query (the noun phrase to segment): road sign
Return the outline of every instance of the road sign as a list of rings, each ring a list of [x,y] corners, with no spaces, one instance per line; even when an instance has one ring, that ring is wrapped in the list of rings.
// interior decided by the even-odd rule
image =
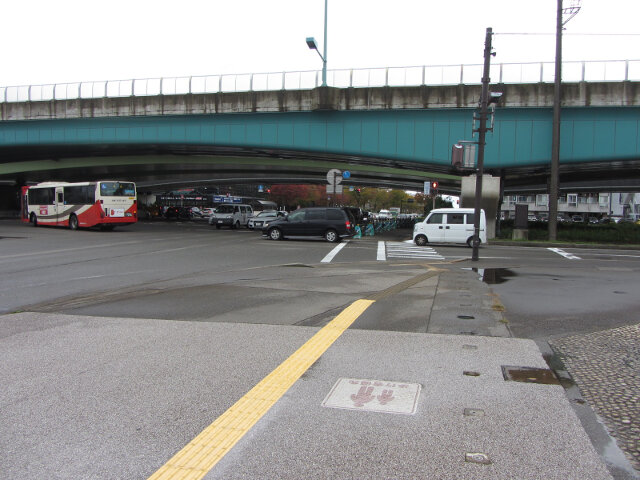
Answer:
[[[341,183],[343,178],[342,176],[343,174],[341,170],[337,169],[332,169],[328,171],[327,176],[327,181],[329,185],[339,184]]]
[[[342,177],[345,179],[349,179],[351,175],[350,171],[345,171],[342,173]]]
[[[423,190],[424,195],[430,195],[430,190],[431,186],[429,181],[425,181],[424,184],[424,192]]]
[[[342,194],[343,192],[343,186],[341,185],[336,185],[334,188],[334,185],[328,185],[326,186],[327,190],[326,194]]]

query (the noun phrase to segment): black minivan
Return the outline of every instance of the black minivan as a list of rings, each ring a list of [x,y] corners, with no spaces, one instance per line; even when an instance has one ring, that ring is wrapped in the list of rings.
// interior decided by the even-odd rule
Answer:
[[[341,238],[353,236],[354,232],[354,224],[353,217],[344,209],[337,207],[311,207],[296,210],[290,213],[287,217],[270,220],[262,226],[262,234],[273,240],[279,240],[285,237],[321,237],[330,242],[338,242]]]

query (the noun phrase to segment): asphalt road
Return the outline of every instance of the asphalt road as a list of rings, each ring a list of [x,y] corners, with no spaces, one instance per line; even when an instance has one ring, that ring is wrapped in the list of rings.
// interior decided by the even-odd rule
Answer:
[[[479,269],[478,278],[484,280],[500,298],[513,336],[525,338],[546,339],[569,334],[592,332],[635,323],[640,302],[640,252],[632,250],[566,248],[559,252],[541,248],[484,245],[478,262],[471,262],[468,247],[437,245],[422,250],[405,241],[411,236],[408,229],[385,236],[350,240],[338,246],[315,240],[270,241],[251,230],[215,230],[203,222],[146,222],[108,232],[88,230],[76,232],[57,228],[35,228],[10,221],[0,222],[0,314],[22,310],[103,316],[278,324],[322,325],[339,308],[362,294],[378,290],[381,278],[395,277],[398,283],[415,274],[422,264],[440,264],[449,269]],[[389,309],[419,310],[390,326],[383,315],[365,327],[403,331],[425,331],[425,324],[418,320],[420,305],[408,298],[397,297],[389,301]],[[385,240],[384,260],[379,258],[379,244]],[[300,309],[307,313],[301,321]]]
[[[490,338],[511,336],[535,339],[538,345],[557,338],[638,324],[640,252],[629,250],[483,246],[478,263],[471,261],[468,247],[433,245],[418,249],[408,241],[409,230],[335,244],[312,240],[271,241],[250,230],[217,230],[202,222],[146,222],[108,232],[36,227],[0,220],[0,314],[5,314],[0,332],[3,347],[2,377],[8,388],[0,394],[5,434],[0,436],[0,465],[23,478],[145,478],[286,359],[312,335],[358,299],[375,298],[375,303],[356,319],[338,343],[306,372],[288,397],[268,414],[256,433],[278,448],[271,438],[293,439],[282,420],[300,391],[313,386],[316,391],[295,408],[316,413],[325,390],[339,373],[364,378],[411,378],[425,386],[437,378],[446,382],[422,406],[416,421],[428,421],[434,404],[446,407],[438,417],[444,432],[459,419],[450,406],[461,400],[459,371],[469,364],[493,378],[476,400],[480,404],[503,388],[499,401],[487,400],[487,405],[502,406],[492,414],[506,423],[501,427],[493,419],[473,437],[496,443],[495,452],[521,447],[550,453],[549,443],[575,446],[577,453],[530,457],[535,464],[500,458],[501,471],[491,478],[526,477],[542,468],[550,468],[549,478],[587,478],[571,465],[574,458],[595,461],[561,390],[548,399],[544,389],[516,400],[499,373],[500,364],[544,366],[533,341]],[[316,451],[331,444],[317,434],[338,418],[319,409],[322,418],[310,432],[298,413],[290,418],[301,431],[297,441]],[[254,457],[257,468],[267,463],[275,468],[272,478],[282,478],[272,452],[249,439],[248,444],[266,458]],[[429,445],[454,464],[467,439],[453,437],[445,450]],[[327,454],[343,452],[345,464],[334,467],[347,472],[352,458],[364,455],[357,440],[353,451],[327,447]],[[400,452],[397,467],[423,468],[422,445],[412,441],[417,457],[410,461]],[[364,427],[356,418],[345,417],[325,432],[331,438],[347,420],[356,422],[344,434]],[[233,453],[210,478],[227,477],[239,453]],[[612,440],[600,429],[589,436],[600,451]],[[384,449],[367,458],[374,478]],[[595,478],[607,478],[600,466],[581,464]],[[582,337],[565,343],[568,352],[582,345]],[[514,407],[513,417],[502,417],[503,406]],[[585,420],[578,411],[584,429],[589,430],[596,420]],[[532,423],[523,422],[534,410],[540,414]],[[396,422],[382,420],[385,435]],[[616,479],[636,478],[625,469]],[[425,339],[433,343],[433,350],[422,348]],[[289,479],[306,477],[291,470]],[[473,341],[479,351],[465,351]],[[268,435],[266,428],[286,429]],[[462,423],[455,431],[467,431]]]

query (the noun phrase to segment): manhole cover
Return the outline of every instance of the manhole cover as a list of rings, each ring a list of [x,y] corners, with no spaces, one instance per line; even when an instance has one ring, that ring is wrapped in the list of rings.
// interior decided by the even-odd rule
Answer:
[[[510,366],[502,366],[503,376],[505,380],[529,383],[560,385],[560,382],[552,370],[541,368],[528,367]]]
[[[416,383],[363,379],[340,378],[333,387],[322,403],[323,407],[391,413],[402,414],[414,414],[417,409],[418,398],[421,390],[421,385]]]

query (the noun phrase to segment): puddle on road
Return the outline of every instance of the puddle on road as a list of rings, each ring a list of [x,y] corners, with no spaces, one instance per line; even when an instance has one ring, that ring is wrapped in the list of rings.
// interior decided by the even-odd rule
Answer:
[[[465,270],[470,270],[479,274],[480,280],[488,284],[500,284],[505,282],[511,277],[517,276],[517,274],[512,270],[504,268],[491,268],[483,269],[473,267],[475,268],[462,268]]]
[[[552,370],[532,367],[508,366],[502,366],[503,376],[505,380],[510,381],[529,383],[560,385],[560,382]]]

